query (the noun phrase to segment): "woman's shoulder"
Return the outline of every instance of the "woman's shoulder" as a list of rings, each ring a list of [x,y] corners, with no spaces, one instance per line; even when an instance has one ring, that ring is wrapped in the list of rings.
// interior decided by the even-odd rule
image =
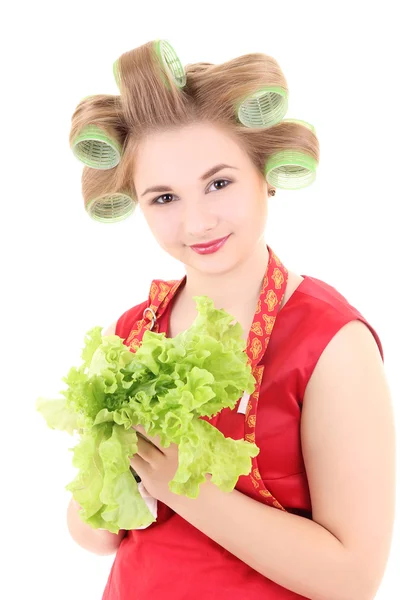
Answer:
[[[381,340],[377,332],[367,318],[335,287],[325,281],[303,274],[304,279],[291,296],[286,304],[278,315],[265,358],[266,368],[275,374],[275,380],[287,381],[287,377],[291,374],[296,380],[295,384],[301,398],[308,380],[325,349],[337,334],[351,322],[357,321],[369,330],[373,336],[383,360],[384,354]]]
[[[326,324],[330,318],[350,320],[355,319],[365,320],[359,309],[351,303],[348,297],[341,292],[332,284],[325,281],[309,275],[302,275],[303,279],[293,295],[293,300],[290,304],[293,308],[302,312],[302,320],[307,319],[315,320],[320,315],[325,318],[323,320]]]

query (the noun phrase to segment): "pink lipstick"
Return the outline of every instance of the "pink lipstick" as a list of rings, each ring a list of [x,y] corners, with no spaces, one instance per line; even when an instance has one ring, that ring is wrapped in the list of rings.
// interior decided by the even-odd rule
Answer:
[[[207,243],[194,245],[190,246],[194,251],[200,254],[210,254],[215,252],[219,250],[225,243],[231,234],[223,238],[218,239]]]

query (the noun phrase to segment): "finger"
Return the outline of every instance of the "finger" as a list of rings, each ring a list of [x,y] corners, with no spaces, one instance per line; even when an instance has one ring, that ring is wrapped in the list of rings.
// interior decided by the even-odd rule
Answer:
[[[140,479],[142,479],[144,474],[146,473],[146,467],[148,468],[149,464],[140,456],[136,453],[130,460],[131,467],[133,468],[135,472],[139,475]]]
[[[138,443],[137,441],[138,450],[138,454],[146,461],[151,464],[155,463],[155,461],[161,456],[159,454],[164,455],[162,451],[150,442],[144,438],[138,437]]]
[[[145,428],[140,425],[132,425],[133,430],[134,429],[141,434],[141,435],[146,436]]]
[[[138,440],[143,439],[148,442],[154,446],[161,452],[162,452],[162,447],[161,445],[159,436],[149,436],[143,427],[139,425],[135,425],[137,426],[132,426],[133,429],[135,429],[138,435]]]

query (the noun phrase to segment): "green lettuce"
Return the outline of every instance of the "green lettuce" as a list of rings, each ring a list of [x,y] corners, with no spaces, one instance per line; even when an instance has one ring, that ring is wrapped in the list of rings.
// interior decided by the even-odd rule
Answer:
[[[142,425],[150,436],[159,436],[162,445],[167,448],[172,443],[178,444],[179,466],[169,485],[172,492],[194,498],[198,496],[200,486],[210,473],[212,482],[226,492],[233,491],[239,477],[251,471],[251,459],[260,452],[256,445],[245,441],[228,438],[201,417],[212,417],[225,408],[233,409],[244,392],[253,393],[255,385],[240,324],[232,324],[233,317],[223,310],[215,309],[212,300],[204,295],[195,298],[198,314],[191,327],[174,338],[167,338],[164,333],[145,332],[141,345],[133,352],[125,346],[119,335],[101,336],[102,327],[95,327],[86,334],[81,366],[72,368],[63,380],[68,386],[61,393],[64,398],[53,400],[38,398],[36,407],[51,428],[66,431],[80,440],[73,448],[73,465],[78,471],[74,480],[66,486],[81,507],[80,516],[85,523],[117,533],[121,529],[133,529],[147,526],[155,520],[140,494],[130,466],[130,459],[137,451],[137,433],[131,426]]]

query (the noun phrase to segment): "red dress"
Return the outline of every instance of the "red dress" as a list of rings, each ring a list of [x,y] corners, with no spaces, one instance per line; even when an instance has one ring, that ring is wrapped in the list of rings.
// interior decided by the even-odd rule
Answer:
[[[260,449],[259,455],[254,458],[250,474],[239,478],[236,489],[260,502],[311,519],[311,500],[301,448],[300,427],[303,397],[308,382],[323,350],[339,330],[350,321],[359,319],[368,326],[376,341],[383,360],[383,349],[378,335],[357,310],[330,285],[307,275],[280,311],[287,283],[288,271],[268,245],[270,257],[248,341],[247,352],[258,384],[247,405],[246,414],[226,408],[209,421],[228,437],[255,442]],[[145,529],[128,531],[117,552],[102,600],[152,600],[156,598],[180,600],[250,600],[264,598],[270,600],[291,600],[304,598],[261,575],[190,524],[164,504],[158,501],[157,520]],[[186,281],[186,276],[179,281],[153,280],[148,300],[126,311],[117,322],[116,333],[132,351],[139,345],[144,333],[153,323],[151,308],[157,316],[152,330],[167,334],[173,298]]]

